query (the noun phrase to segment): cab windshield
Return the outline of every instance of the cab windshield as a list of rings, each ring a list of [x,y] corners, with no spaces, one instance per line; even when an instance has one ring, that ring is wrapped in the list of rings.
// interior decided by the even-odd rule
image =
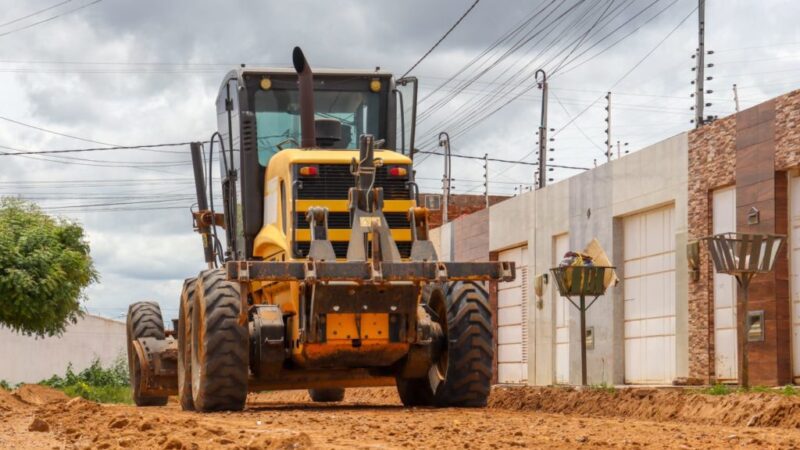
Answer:
[[[255,92],[255,106],[257,130],[257,139],[259,162],[262,166],[266,166],[272,156],[282,148],[300,147],[301,133],[299,103],[299,94],[298,90],[280,89],[271,89]],[[380,136],[380,93],[352,91],[314,90],[315,119],[338,119],[342,124],[342,142],[337,148],[355,148],[358,144],[358,136],[366,133]]]

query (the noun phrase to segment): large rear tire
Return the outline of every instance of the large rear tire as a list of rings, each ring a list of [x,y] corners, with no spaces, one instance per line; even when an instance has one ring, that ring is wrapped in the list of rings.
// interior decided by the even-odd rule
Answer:
[[[177,335],[178,347],[178,393],[179,401],[183,410],[194,410],[194,404],[192,396],[191,379],[192,374],[191,369],[191,331],[192,309],[194,304],[197,282],[197,278],[190,278],[185,280],[181,294],[180,303]]]
[[[327,388],[325,389],[309,389],[308,392],[313,402],[340,402],[344,399],[345,393],[345,388]]]
[[[491,386],[493,358],[493,337],[488,295],[481,285],[473,282],[455,282],[448,286],[446,294],[441,286],[434,286],[424,292],[423,298],[432,313],[432,318],[446,331],[441,354],[438,360],[430,369],[427,378],[419,379],[404,379],[399,377],[397,381],[398,392],[405,406],[436,406],[481,407],[486,405]]]
[[[227,281],[225,272],[221,269],[213,269],[202,272],[198,277],[195,303],[192,309],[191,342],[192,379],[191,384],[194,407],[199,411],[240,410],[244,408],[248,390],[248,335],[247,328],[239,323],[241,304],[238,283]]]
[[[137,406],[163,406],[167,404],[168,396],[145,396],[140,393],[141,367],[132,343],[139,338],[149,338],[164,339],[165,335],[163,321],[159,305],[155,302],[137,302],[129,306],[126,324],[127,346],[130,379],[132,387],[132,395],[134,402]]]

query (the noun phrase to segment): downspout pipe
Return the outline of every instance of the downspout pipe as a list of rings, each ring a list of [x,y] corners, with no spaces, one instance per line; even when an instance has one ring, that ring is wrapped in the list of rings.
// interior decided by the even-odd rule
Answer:
[[[298,76],[301,129],[301,147],[306,148],[312,148],[316,146],[315,127],[315,109],[314,104],[313,73],[300,47],[294,47],[292,59],[294,67]]]

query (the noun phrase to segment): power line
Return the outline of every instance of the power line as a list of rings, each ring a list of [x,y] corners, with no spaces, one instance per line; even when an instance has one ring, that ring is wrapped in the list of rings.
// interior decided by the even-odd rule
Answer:
[[[33,125],[21,122],[20,121],[1,116],[0,115],[0,120],[8,122],[21,126],[33,129],[47,133],[69,138],[91,143],[108,146],[115,146],[118,144],[112,144],[94,140],[80,137],[59,132]]]
[[[696,7],[686,16],[662,39],[630,69],[611,86],[608,90],[612,90],[617,86],[644,62],[650,56],[676,31],[682,26],[685,21],[698,9]],[[554,136],[563,130],[572,123],[598,101],[604,97],[602,95],[571,119],[554,134]]]
[[[61,2],[42,9],[10,21],[0,24],[0,27],[4,27],[18,22],[34,16],[52,9],[56,8],[72,1],[73,0],[66,0]]]
[[[513,164],[529,165],[534,166],[538,166],[538,162],[532,162],[512,160],[493,158],[488,158],[489,161]],[[574,166],[558,165],[548,164],[548,167],[552,167],[579,170],[590,170],[590,168]],[[467,159],[473,159],[483,161],[485,157],[467,155],[451,154],[452,157]],[[419,153],[443,156],[443,153],[438,152],[418,150],[414,153]]]
[[[609,91],[618,85],[626,78],[637,68],[676,31],[680,28],[697,9],[696,7],[686,16],[661,40],[646,54],[629,70],[613,84]],[[574,116],[564,125],[553,134],[553,138],[557,135],[571,124],[575,122],[575,120],[587,111],[598,101],[605,96],[601,95],[580,112]],[[534,150],[523,156],[521,160],[529,156],[535,152]],[[504,173],[510,169],[509,167],[496,174],[497,175]],[[665,9],[657,13],[659,14],[665,10]],[[492,114],[497,111],[496,110],[492,112]]]
[[[91,2],[56,15],[27,25],[19,28],[0,33],[0,37],[3,37],[19,31],[22,31],[44,23],[49,22],[56,19],[80,10],[84,9],[101,2],[102,0],[95,0]]]
[[[50,154],[72,153],[83,152],[106,151],[141,149],[148,149],[189,145],[191,142],[185,142],[139,145],[133,146],[116,146],[97,148],[87,148],[67,149],[51,150],[19,151],[15,153],[8,153],[6,152],[0,153],[0,156],[20,156],[27,155]]]
[[[411,72],[415,68],[447,37],[478,4],[480,0],[475,0],[474,2],[438,41],[416,62],[399,78],[403,78]]]

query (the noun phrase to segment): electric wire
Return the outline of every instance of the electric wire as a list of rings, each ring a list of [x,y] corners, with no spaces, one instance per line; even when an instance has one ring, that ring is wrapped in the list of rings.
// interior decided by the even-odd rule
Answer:
[[[38,25],[49,22],[64,16],[84,9],[94,5],[103,1],[104,0],[94,0],[94,1],[50,17],[27,25],[4,32],[0,32],[0,37],[2,37],[37,26]]]
[[[404,78],[415,68],[432,52],[437,48],[439,44],[444,41],[447,37],[466,17],[472,10],[476,7],[480,0],[475,0],[472,4],[451,27],[447,31],[432,47],[403,74],[400,78]]]

